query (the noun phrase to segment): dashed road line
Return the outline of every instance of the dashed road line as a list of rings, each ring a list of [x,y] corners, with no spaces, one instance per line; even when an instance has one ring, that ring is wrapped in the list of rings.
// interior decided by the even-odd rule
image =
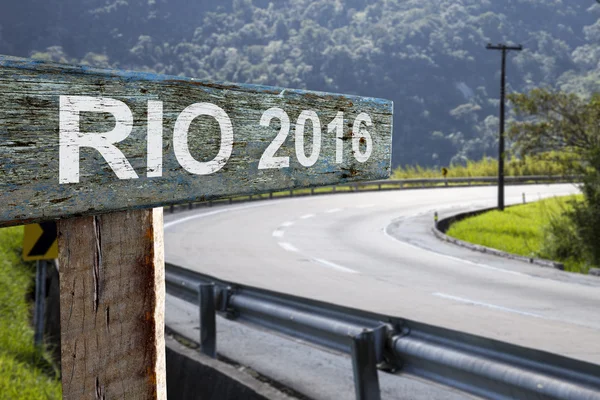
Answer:
[[[279,237],[279,238],[284,236],[284,231],[280,229],[277,229],[273,231],[272,236],[275,237]]]
[[[299,252],[299,250],[294,246],[290,243],[286,242],[278,242],[278,245],[284,249],[284,250],[292,252]]]
[[[527,316],[545,319],[548,319],[541,315],[519,310],[496,305],[455,296],[437,292],[432,294],[435,296],[455,301],[478,306],[484,307],[501,311],[513,313],[522,315]]]
[[[315,216],[315,214],[307,214],[302,216],[301,215],[300,219],[307,219],[311,218]]]
[[[332,262],[322,259],[318,258],[314,258],[313,260],[330,268],[340,271],[344,272],[357,274],[359,272],[355,270],[341,266]]]

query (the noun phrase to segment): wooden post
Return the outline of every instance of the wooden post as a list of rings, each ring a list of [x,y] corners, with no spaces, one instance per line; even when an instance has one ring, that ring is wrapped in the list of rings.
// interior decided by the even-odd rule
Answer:
[[[58,221],[59,258],[60,262],[61,347],[63,399],[166,399],[165,345],[164,340],[164,297],[165,293],[162,208],[134,210]]]

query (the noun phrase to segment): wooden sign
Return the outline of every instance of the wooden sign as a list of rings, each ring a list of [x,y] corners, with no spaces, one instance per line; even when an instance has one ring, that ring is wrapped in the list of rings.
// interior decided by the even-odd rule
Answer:
[[[187,78],[73,66],[0,56],[0,192],[4,198],[0,210],[0,226],[29,222],[210,199],[232,195],[256,194],[270,191],[387,178],[390,172],[392,121],[392,102],[379,99],[259,86],[205,82]]]
[[[390,173],[392,118],[392,102],[378,99],[270,87],[203,82],[187,78],[73,66],[0,56],[0,222],[0,226],[57,220],[61,297],[61,355],[63,398],[69,400],[94,398],[165,399],[164,298],[164,261],[162,205],[279,190],[387,178]],[[40,248],[48,245],[48,230],[42,229]]]
[[[49,222],[43,222],[39,224],[33,224],[25,225],[24,230],[23,250],[22,257],[24,261],[43,260],[50,260],[58,258],[57,232],[56,223],[51,221]]]

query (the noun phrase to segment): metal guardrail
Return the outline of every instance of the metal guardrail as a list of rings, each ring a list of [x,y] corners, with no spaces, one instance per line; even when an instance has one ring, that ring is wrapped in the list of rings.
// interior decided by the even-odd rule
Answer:
[[[416,178],[396,180],[383,180],[377,181],[352,183],[352,185],[365,186],[369,186],[374,184],[379,185],[397,185],[401,188],[408,185],[415,185],[425,187],[428,185],[444,184],[445,187],[451,184],[466,184],[467,186],[479,183],[497,183],[498,179],[496,175],[491,177],[468,177],[446,178]],[[524,183],[531,182],[535,184],[542,182],[566,182],[580,179],[582,177],[575,175],[566,175],[562,176],[554,175],[532,175],[528,176],[505,176],[505,183]]]
[[[202,352],[212,357],[216,357],[216,311],[229,318],[302,339],[321,346],[351,354],[356,396],[358,400],[379,400],[380,394],[377,369],[408,374],[489,399],[543,399],[600,400],[600,366],[541,351],[526,348],[494,340],[390,316],[376,314],[223,281],[167,263],[166,268],[167,292],[199,306],[200,320],[200,343]]]
[[[298,197],[302,196],[340,193],[397,190],[421,188],[432,188],[461,187],[479,185],[492,185],[497,183],[497,177],[462,177],[460,178],[423,178],[392,180],[385,180],[349,183],[332,186],[315,187],[303,189],[292,189],[284,191],[265,193],[261,195],[254,195],[231,197],[220,199],[174,205],[169,206],[169,212],[173,213],[176,209],[191,209],[201,206],[211,206],[218,204],[240,202],[287,197]],[[531,176],[505,176],[505,184],[528,184],[569,182],[576,182],[582,178],[576,175],[555,176],[549,175],[535,175]]]

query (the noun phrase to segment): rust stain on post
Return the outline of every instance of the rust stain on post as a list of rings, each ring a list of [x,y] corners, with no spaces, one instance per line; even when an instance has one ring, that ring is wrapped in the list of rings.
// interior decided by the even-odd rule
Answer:
[[[162,208],[114,213],[96,217],[82,217],[58,222],[61,299],[61,338],[63,398],[67,400],[98,398],[115,399],[166,399],[164,331],[164,257],[162,233]]]

